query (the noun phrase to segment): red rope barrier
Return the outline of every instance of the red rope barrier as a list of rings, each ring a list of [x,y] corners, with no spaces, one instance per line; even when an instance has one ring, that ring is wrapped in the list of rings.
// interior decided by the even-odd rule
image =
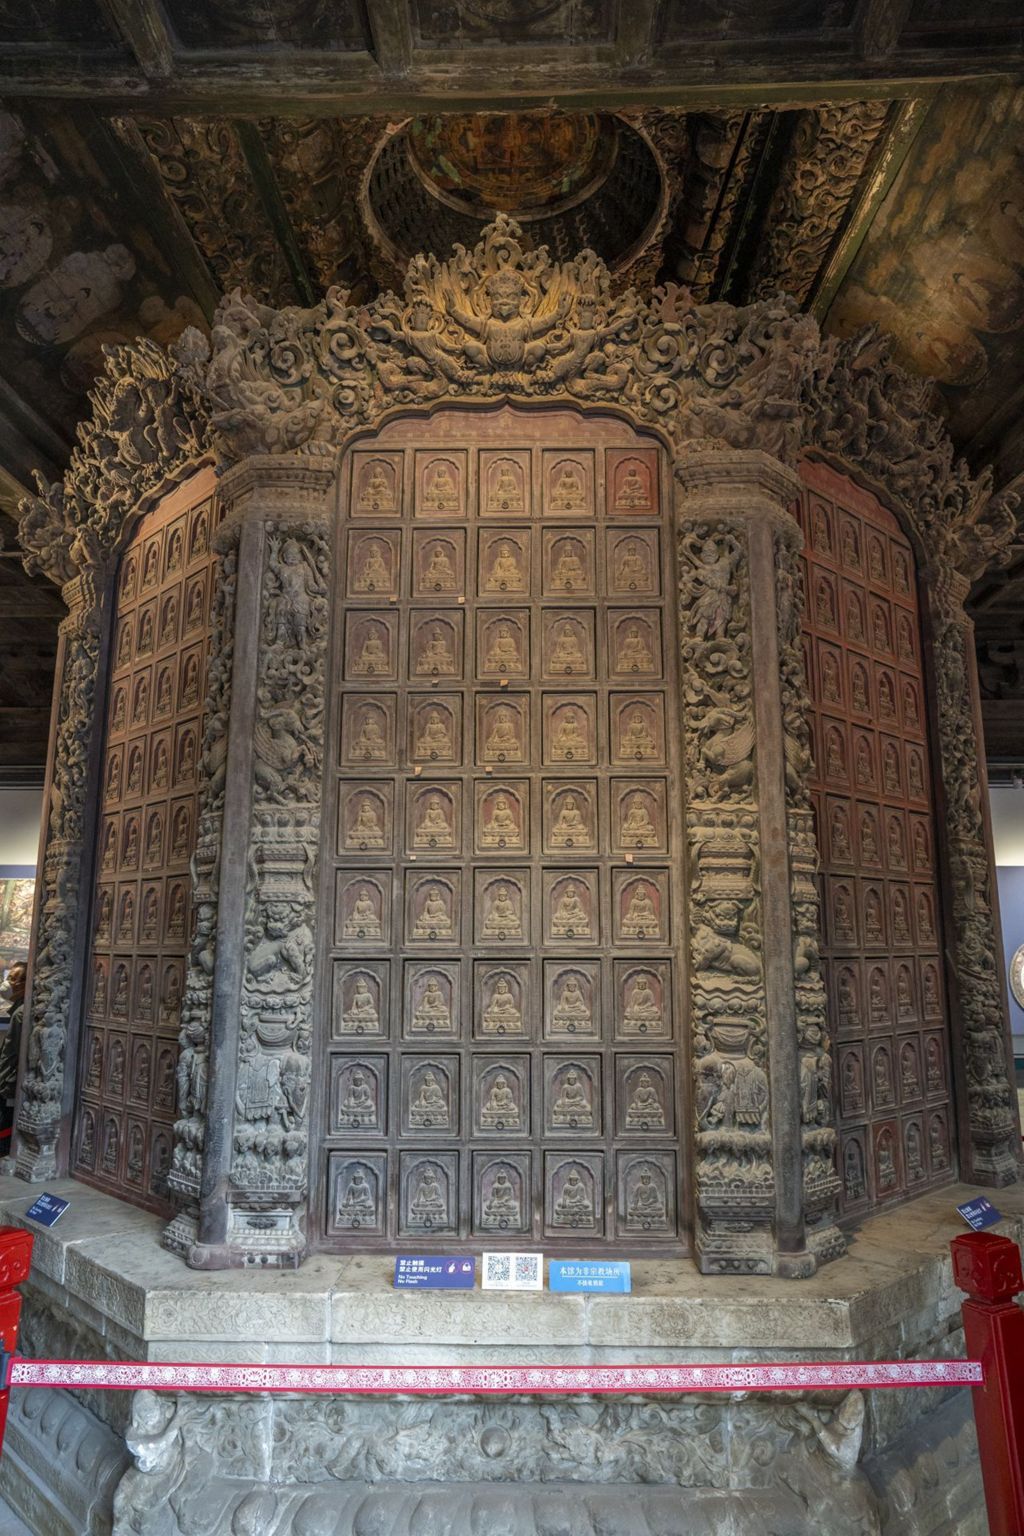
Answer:
[[[178,1390],[194,1392],[263,1392],[436,1395],[440,1394],[669,1393],[927,1387],[983,1383],[984,1373],[979,1360],[871,1362],[821,1362],[709,1365],[621,1365],[442,1366],[260,1365],[32,1360],[16,1357],[11,1362],[7,1382],[10,1387],[63,1387],[120,1390]]]

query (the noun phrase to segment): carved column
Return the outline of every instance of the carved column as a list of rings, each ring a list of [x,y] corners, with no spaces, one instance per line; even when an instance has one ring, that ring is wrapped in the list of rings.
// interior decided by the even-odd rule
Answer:
[[[816,941],[817,917],[813,880],[816,858],[806,781],[810,760],[804,716],[805,688],[797,639],[800,533],[786,506],[798,494],[798,480],[782,463],[759,451],[724,451],[678,461],[676,473],[685,493],[679,505],[678,532],[690,948],[689,975],[694,1091],[697,1262],[705,1272],[804,1275],[843,1248],[831,1215],[838,1186],[831,1168],[832,1126],[831,1069]]]
[[[187,1253],[191,1265],[210,1268],[253,1263],[295,1265],[305,1250],[304,1216],[308,1195],[308,1113],[327,644],[331,522],[327,501],[334,484],[334,456],[311,455],[249,458],[224,477],[221,490],[228,507],[227,527],[238,524],[238,552],[227,739],[224,753],[220,867],[211,981],[212,999],[197,1242]],[[195,1076],[205,1076],[200,1056]]]
[[[973,625],[964,607],[971,581],[945,561],[924,572],[930,609],[937,704],[944,847],[948,873],[949,937],[954,957],[954,1017],[960,1019],[960,1049],[953,1052],[960,1090],[964,1179],[1000,1187],[1020,1177],[1020,1135],[1004,979],[1005,971],[996,902],[989,805]]]
[[[74,1085],[73,1054],[69,1049],[69,1030],[80,1021],[88,939],[92,864],[97,820],[88,810],[98,804],[103,715],[97,687],[103,666],[107,625],[104,572],[92,566],[63,585],[62,594],[70,613],[60,624],[54,713],[50,733],[45,825],[42,843],[29,997],[27,1001],[14,1145],[15,1173],[28,1181],[43,1181],[66,1171]]]
[[[196,845],[192,860],[193,931],[182,1003],[177,1075],[178,1107],[173,1158],[167,1184],[181,1207],[165,1231],[163,1245],[185,1256],[198,1239],[199,1200],[206,1124],[217,929],[227,777],[228,732],[235,653],[235,610],[237,589],[240,523],[237,517],[224,521],[213,537],[218,555],[203,739],[200,762],[200,792]]]

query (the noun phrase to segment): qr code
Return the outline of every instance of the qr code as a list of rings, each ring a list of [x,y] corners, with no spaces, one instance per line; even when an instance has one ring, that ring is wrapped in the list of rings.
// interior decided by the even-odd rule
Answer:
[[[484,1253],[483,1283],[485,1287],[516,1290],[543,1289],[543,1254]]]

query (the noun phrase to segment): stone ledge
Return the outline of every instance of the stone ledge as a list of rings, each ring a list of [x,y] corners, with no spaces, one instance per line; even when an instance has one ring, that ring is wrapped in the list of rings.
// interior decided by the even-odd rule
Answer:
[[[954,1207],[979,1191],[958,1184],[865,1221],[852,1236],[849,1254],[807,1280],[701,1276],[687,1260],[643,1260],[633,1263],[634,1294],[626,1297],[499,1293],[402,1293],[392,1290],[392,1262],[384,1256],[313,1256],[297,1271],[194,1272],[159,1246],[161,1220],[72,1180],[55,1181],[46,1187],[72,1202],[56,1226],[46,1230],[23,1218],[39,1189],[9,1177],[0,1180],[0,1221],[34,1232],[33,1278],[51,1303],[62,1289],[97,1322],[115,1357],[131,1343],[138,1358],[323,1362],[541,1360],[554,1348],[563,1362],[676,1359],[870,1356],[877,1342],[915,1314],[927,1314],[933,1322],[956,1317],[960,1299],[952,1284],[948,1241],[964,1229]],[[1024,1188],[999,1191],[1003,1233],[1020,1242],[1024,1227]]]

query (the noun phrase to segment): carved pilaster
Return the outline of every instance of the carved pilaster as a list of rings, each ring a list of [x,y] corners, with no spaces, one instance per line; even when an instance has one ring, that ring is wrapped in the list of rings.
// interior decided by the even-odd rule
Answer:
[[[333,457],[250,459],[225,478],[223,492],[239,531],[227,746],[223,762],[222,844],[217,911],[204,1145],[200,1183],[199,1241],[189,1252],[189,1263],[206,1268],[252,1263],[295,1265],[305,1250],[304,1216],[308,1192],[308,1129],[311,1029],[325,696],[330,528],[325,502],[334,482]]]
[[[98,790],[98,751],[102,722],[96,701],[104,625],[103,601],[93,572],[67,581],[62,592],[70,613],[60,624],[56,704],[49,751],[48,786],[34,942],[16,1122],[15,1172],[29,1181],[43,1181],[61,1172],[65,1149],[58,1148],[63,1118],[69,1106],[72,1086],[65,1073],[70,1023],[79,1017],[89,904],[88,857],[96,830],[86,808],[95,804]]]
[[[815,1191],[815,1217],[822,1215],[815,1180],[818,1139],[831,1135],[831,1083],[816,946],[803,928],[816,917],[812,906],[798,917],[792,910],[793,880],[806,910],[807,860],[813,869],[813,833],[805,819],[808,758],[798,675],[792,655],[798,532],[785,508],[798,489],[792,473],[762,452],[724,452],[678,462],[677,475],[684,489],[678,520],[686,816],[690,903],[690,998],[696,1126],[696,1243],[699,1266],[708,1272],[808,1274],[842,1239],[809,1245],[804,1188]]]
[[[1020,1130],[1010,1048],[1001,939],[995,909],[994,872],[973,627],[963,606],[970,586],[967,578],[946,568],[927,572],[927,590],[933,637],[941,786],[944,803],[943,838],[949,875],[950,937],[954,950],[961,1042],[958,1054],[965,1105],[965,1177],[977,1183],[999,1186],[1016,1181],[1020,1170]]]
[[[238,572],[239,524],[236,520],[222,526],[214,536],[218,554],[203,741],[200,763],[201,781],[196,845],[192,860],[194,926],[182,1003],[177,1074],[178,1118],[175,1124],[175,1146],[167,1184],[181,1208],[164,1233],[164,1245],[184,1255],[196,1241],[206,1116],[225,794],[227,779],[228,728],[235,649],[235,608]]]

